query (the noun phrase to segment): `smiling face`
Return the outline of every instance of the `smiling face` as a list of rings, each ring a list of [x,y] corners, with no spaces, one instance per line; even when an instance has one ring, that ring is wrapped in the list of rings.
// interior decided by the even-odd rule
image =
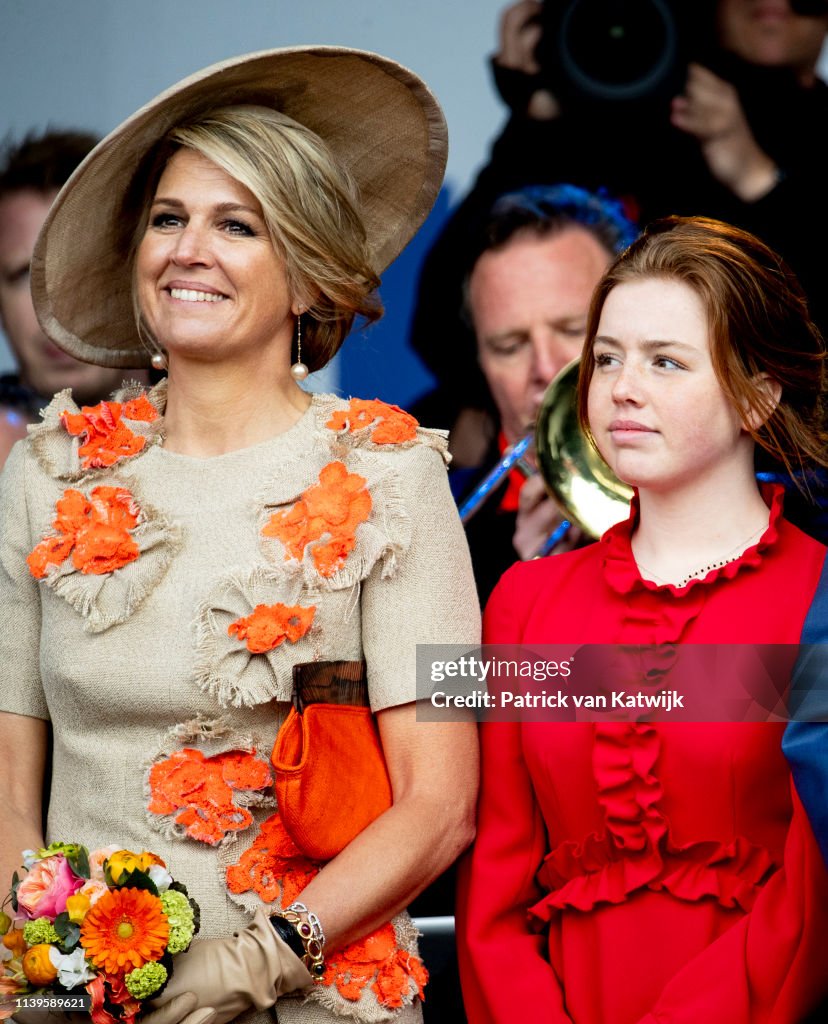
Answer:
[[[78,404],[93,404],[109,395],[119,384],[124,370],[101,367],[79,361],[61,350],[46,337],[36,318],[30,288],[29,267],[36,240],[56,193],[44,194],[31,188],[6,194],[0,201],[0,321],[18,363],[21,382],[46,400],[62,388],[71,388]]]
[[[634,486],[660,493],[717,479],[723,481],[752,465],[754,443],[722,389],[712,365],[707,317],[703,302],[691,287],[675,279],[649,277],[615,285],[603,304],[592,356],[595,365],[588,392],[589,426],[602,456],[620,479]]]
[[[151,205],[147,227],[138,248],[135,275],[139,305],[145,321],[159,344],[167,351],[171,369],[177,361],[244,362],[270,367],[272,372],[288,372],[292,335],[299,306],[289,292],[283,261],[273,248],[259,202],[246,187],[198,152],[182,148],[172,156],[162,174]]]
[[[469,283],[469,306],[477,338],[479,362],[497,406],[507,440],[512,444],[531,428],[549,383],[564,366],[581,354],[591,293],[609,263],[610,255],[589,231],[575,226],[545,238],[529,233],[518,234],[502,248],[485,252],[475,264]]]

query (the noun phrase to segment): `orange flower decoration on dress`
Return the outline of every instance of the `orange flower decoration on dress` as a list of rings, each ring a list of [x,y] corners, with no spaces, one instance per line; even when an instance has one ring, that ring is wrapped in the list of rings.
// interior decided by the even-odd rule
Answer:
[[[147,810],[158,815],[175,815],[175,822],[184,827],[187,835],[196,840],[215,846],[228,833],[247,828],[253,820],[249,810],[234,803],[233,790],[262,790],[271,783],[269,765],[255,757],[255,752],[233,751],[207,758],[197,749],[185,748],[152,765],[149,774],[151,799]]]
[[[287,640],[291,643],[295,643],[305,635],[311,627],[315,613],[315,607],[289,606],[279,603],[272,605],[258,604],[250,615],[236,620],[228,628],[228,636],[236,635],[239,641],[246,641],[249,652],[256,654],[273,650]]]
[[[128,532],[138,526],[139,512],[131,491],[121,487],[101,486],[93,489],[88,499],[78,490],[68,489],[56,505],[56,517],[52,524],[58,535],[46,538],[37,544],[26,560],[31,573],[37,579],[43,579],[49,566],[62,564],[71,553],[74,567],[83,573],[99,575],[111,572],[138,558],[140,549]]]
[[[127,419],[135,421],[152,422],[158,417],[158,412],[144,395],[125,403],[101,401],[97,406],[83,406],[79,414],[72,414],[65,410],[61,415],[61,422],[69,434],[76,436],[85,435],[85,440],[77,452],[83,459],[83,469],[109,467],[122,459],[136,454],[145,448],[147,438],[135,434],[122,420]]]
[[[396,1009],[403,1006],[404,997],[410,994],[412,982],[420,998],[424,1000],[424,988],[428,978],[427,970],[418,958],[397,947],[393,925],[387,923],[363,939],[353,943],[326,959],[326,968],[323,982],[328,985],[335,984],[340,993],[347,999],[355,1001],[360,998],[364,989],[369,983],[380,1004],[388,1008]]]
[[[429,973],[419,959],[398,947],[393,926],[390,921],[362,939],[338,950],[326,959],[322,984],[335,986],[342,996],[349,1001],[357,1001],[369,983],[381,1006],[398,1009],[414,989],[422,1000]],[[240,894],[253,891],[266,903],[272,903],[281,896],[282,907],[294,902],[319,870],[319,865],[304,856],[286,832],[280,816],[277,812],[261,824],[259,834],[250,848],[241,855],[238,862],[226,869],[226,882],[231,893]]]
[[[302,559],[307,545],[327,537],[327,541],[313,546],[312,557],[317,570],[325,578],[331,577],[342,567],[348,555],[356,545],[355,528],[367,520],[371,512],[372,502],[364,476],[349,474],[343,462],[335,461],[321,469],[318,483],[308,488],[291,508],[274,514],[262,530],[263,535],[280,540],[286,547],[286,558]]]
[[[338,432],[345,430],[352,434],[376,424],[370,435],[371,441],[377,444],[396,444],[416,440],[418,423],[417,419],[397,406],[388,404],[377,399],[371,400],[351,399],[347,410],[335,411],[325,426]]]
[[[160,900],[148,891],[129,888],[111,890],[99,899],[86,915],[81,926],[80,942],[92,962],[108,974],[123,974],[160,958],[166,950],[169,936],[169,925]]]
[[[281,896],[282,905],[287,906],[295,900],[301,891],[318,872],[318,865],[302,855],[284,828],[280,815],[276,813],[262,823],[258,834],[251,847],[242,854],[238,862],[226,869],[226,880],[228,888],[232,893],[238,894],[253,891],[266,903],[272,903]]]

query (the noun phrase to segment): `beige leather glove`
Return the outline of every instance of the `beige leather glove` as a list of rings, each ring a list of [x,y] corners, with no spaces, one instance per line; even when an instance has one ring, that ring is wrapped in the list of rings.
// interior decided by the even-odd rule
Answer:
[[[197,1009],[198,999],[194,992],[184,992],[168,1002],[159,1009],[143,1014],[140,1018],[141,1024],[188,1024],[212,1024],[215,1012],[213,1007],[205,1007]],[[89,1024],[88,1016],[84,1024]],[[147,1002],[147,1006],[153,1005]]]
[[[214,1015],[208,1024],[224,1024],[252,1007],[261,1010],[271,1007],[281,995],[306,987],[312,983],[312,978],[302,962],[277,934],[264,911],[260,907],[251,924],[235,936],[225,939],[211,939],[194,942],[188,951],[175,957],[172,978],[160,996],[149,1005],[163,1007],[184,993],[195,993],[197,1009],[214,1007]],[[143,1019],[146,1024],[170,1024],[156,1019],[156,1011]]]

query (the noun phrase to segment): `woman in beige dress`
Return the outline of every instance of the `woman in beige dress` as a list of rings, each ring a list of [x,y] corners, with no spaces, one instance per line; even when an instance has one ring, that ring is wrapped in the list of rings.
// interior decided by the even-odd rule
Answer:
[[[356,317],[376,318],[378,275],[414,234],[438,192],[445,155],[445,127],[437,103],[411,72],[373,54],[324,47],[273,51],[226,61],[173,86],[106,137],[57,198],[34,255],[33,288],[39,317],[51,339],[78,357],[104,365],[168,367],[166,380],[147,393],[129,385],[110,402],[81,410],[62,392],[13,452],[0,485],[0,661],[5,667],[0,703],[0,741],[4,762],[0,809],[0,877],[9,878],[23,851],[56,839],[155,851],[202,906],[202,931],[156,1003],[158,1024],[207,1024],[275,1009],[280,1021],[418,1021],[425,974],[405,907],[471,840],[477,772],[474,725],[418,723],[415,718],[415,644],[477,641],[479,624],[468,554],[445,478],[445,438],[391,405],[308,394],[298,383],[332,358]],[[274,800],[269,754],[291,701],[294,666],[333,662],[363,663],[391,786],[392,804],[330,860],[320,862],[292,845]],[[47,767],[51,777],[45,833],[41,792]]]

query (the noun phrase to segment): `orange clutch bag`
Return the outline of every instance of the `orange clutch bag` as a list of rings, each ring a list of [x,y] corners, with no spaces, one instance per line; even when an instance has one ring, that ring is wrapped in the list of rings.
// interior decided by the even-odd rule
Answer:
[[[365,662],[321,662],[296,665],[293,669],[294,687],[293,706],[277,735],[271,756],[275,777],[275,793],[284,827],[298,848],[312,860],[330,861],[358,834],[392,804],[392,793],[380,740],[369,704]]]

